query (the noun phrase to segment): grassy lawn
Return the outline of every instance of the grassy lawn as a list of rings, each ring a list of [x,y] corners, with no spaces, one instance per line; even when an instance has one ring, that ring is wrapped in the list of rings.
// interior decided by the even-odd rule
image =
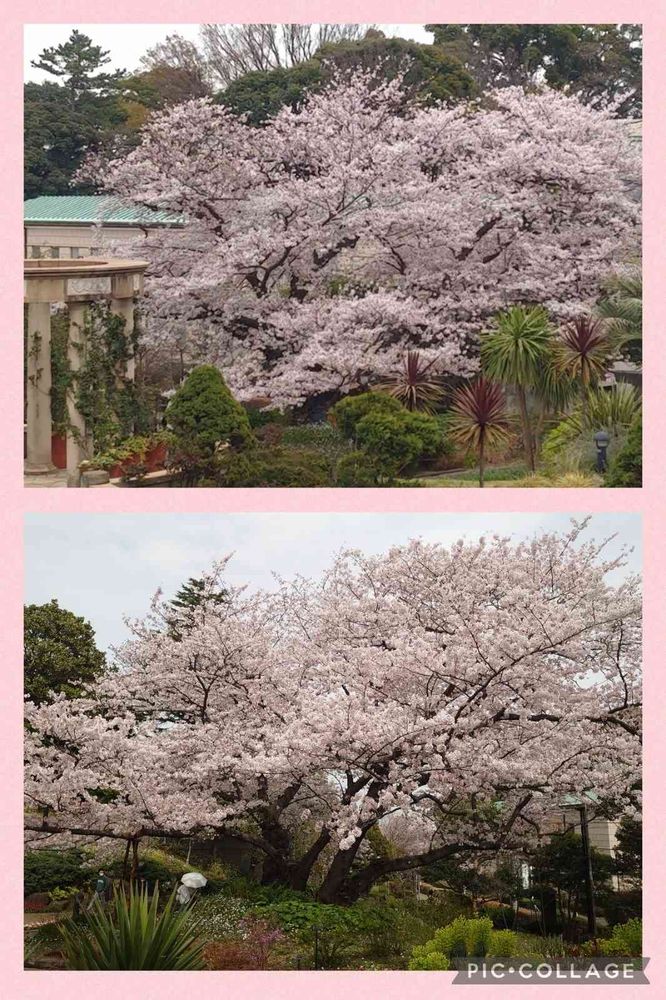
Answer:
[[[484,488],[586,488],[603,486],[603,481],[600,476],[593,474],[581,474],[573,473],[551,478],[537,472],[530,474],[522,467],[507,467],[486,470]],[[420,479],[421,485],[428,488],[479,488],[478,473],[473,470],[466,470],[465,472]]]

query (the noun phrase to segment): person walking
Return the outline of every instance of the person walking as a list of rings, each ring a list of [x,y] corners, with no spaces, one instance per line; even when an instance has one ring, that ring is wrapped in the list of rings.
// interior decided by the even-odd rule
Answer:
[[[105,904],[109,888],[111,884],[109,879],[101,869],[95,883],[93,895],[87,908],[89,912],[97,901],[103,908]]]

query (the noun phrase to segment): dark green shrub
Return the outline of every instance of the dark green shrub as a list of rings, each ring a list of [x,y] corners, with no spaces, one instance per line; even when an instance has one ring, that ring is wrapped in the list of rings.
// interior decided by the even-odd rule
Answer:
[[[330,464],[331,472],[333,472],[339,459],[350,451],[351,446],[349,440],[335,427],[330,423],[296,424],[284,429],[282,442],[285,446],[313,450],[322,454]]]
[[[87,883],[92,876],[92,871],[88,866],[81,851],[74,849],[62,850],[44,849],[27,852],[24,859],[24,894],[29,895],[39,892],[45,893],[56,888],[64,888],[72,886],[81,886]]]
[[[258,406],[250,403],[242,404],[247,415],[250,426],[253,430],[260,428],[268,424],[276,424],[285,427],[289,425],[291,421],[291,413],[272,409],[262,409]]]
[[[220,456],[216,463],[215,484],[224,487],[319,487],[329,485],[330,479],[328,462],[320,453],[276,447],[269,449],[249,449],[239,452],[231,451]]]
[[[605,483],[609,487],[640,487],[642,483],[642,419],[640,415],[631,425],[626,441],[615,457],[611,459]]]
[[[371,455],[377,464],[387,476],[393,476],[401,471],[415,466],[418,461],[436,455],[443,440],[441,430],[435,418],[422,414],[412,413],[403,409],[398,413],[378,412],[370,412],[357,423],[355,432],[357,444]]]
[[[609,925],[621,924],[633,918],[640,918],[642,913],[642,891],[639,887],[627,890],[617,891],[608,891],[604,893],[597,893],[599,904]]]
[[[239,446],[252,442],[252,433],[246,411],[232,396],[219,370],[212,365],[202,365],[191,372],[174,395],[166,411],[166,419],[176,437],[182,445],[193,452],[199,452],[202,457],[213,455],[217,444],[230,442]]]
[[[377,485],[380,472],[379,468],[370,455],[360,450],[354,450],[343,456],[338,462],[336,468],[336,487],[373,487]]]
[[[357,424],[370,413],[397,413],[408,412],[398,400],[387,394],[376,392],[369,392],[354,396],[347,396],[334,405],[329,412],[329,419],[346,439],[355,439]]]
[[[318,968],[330,969],[339,967],[348,951],[358,942],[361,923],[356,907],[347,907],[320,903],[301,898],[287,898],[281,901],[269,903],[265,905],[255,904],[255,912],[272,920],[282,929],[313,949],[317,957],[316,964]]]
[[[362,471],[359,459],[349,460],[341,469],[344,481],[339,485],[373,485],[369,481],[371,475],[374,481],[391,480],[402,470],[413,468],[418,462],[438,456],[445,448],[444,424],[437,417],[409,411],[394,397],[379,392],[370,392],[358,396],[348,397],[337,403],[330,411],[331,420],[345,438],[353,440],[357,447],[372,457],[372,469]]]

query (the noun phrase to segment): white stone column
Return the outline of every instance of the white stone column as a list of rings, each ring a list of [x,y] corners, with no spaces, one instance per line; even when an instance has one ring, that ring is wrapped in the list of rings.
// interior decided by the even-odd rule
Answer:
[[[50,346],[51,342],[50,315],[50,303],[45,301],[37,302],[28,302],[27,333],[27,383],[26,387],[27,407],[27,446],[26,471],[32,474],[46,474],[55,470],[51,458],[51,388],[52,382]]]
[[[67,485],[75,487],[80,485],[80,477],[79,466],[81,461],[92,458],[92,440],[86,428],[85,419],[76,407],[76,378],[67,396],[68,426],[66,445],[67,451]],[[69,301],[69,318],[68,359],[71,372],[76,376],[85,359],[85,324],[87,303],[83,302]]]

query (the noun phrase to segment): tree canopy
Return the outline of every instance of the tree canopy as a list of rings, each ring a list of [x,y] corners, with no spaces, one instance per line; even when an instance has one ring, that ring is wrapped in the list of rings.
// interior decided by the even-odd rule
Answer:
[[[44,50],[33,65],[56,79],[42,83],[27,83],[24,90],[25,176],[25,196],[29,198],[42,194],[64,194],[72,192],[71,182],[85,155],[111,141],[114,135],[122,130],[126,117],[120,98],[124,76],[123,71],[107,72],[104,68],[110,60],[108,53],[81,32],[74,30],[67,42]],[[83,192],[91,189],[81,184],[76,190]]]
[[[27,707],[26,760],[27,827],[40,839],[62,833],[127,839],[145,836],[234,836],[253,846],[263,859],[263,878],[303,890],[310,883],[315,865],[325,872],[317,894],[325,902],[355,899],[386,876],[457,856],[487,856],[525,844],[546,829],[565,798],[593,789],[601,806],[619,813],[636,808],[640,770],[640,595],[636,578],[610,582],[622,560],[603,558],[603,543],[584,542],[582,524],[565,534],[544,534],[518,544],[497,537],[447,546],[414,541],[369,558],[356,551],[341,554],[321,579],[285,581],[266,593],[225,585],[225,600],[219,600],[224,562],[211,571],[205,590],[213,599],[199,606],[193,626],[175,636],[171,627],[172,605],[159,597],[87,698]],[[410,832],[396,852],[367,852],[373,829],[400,815]]]
[[[425,27],[434,33],[434,44],[451,57],[459,60],[481,89],[502,86],[529,86],[542,79],[550,86],[577,94],[588,104],[602,107],[610,101],[617,102],[619,114],[629,117],[642,117],[642,31],[638,24],[430,24]]]
[[[24,674],[25,690],[28,697],[37,704],[50,700],[53,695],[62,694],[69,698],[81,696],[84,687],[94,681],[105,666],[105,655],[96,647],[94,629],[85,619],[59,606],[56,599],[45,604],[25,606],[24,615]]]
[[[186,215],[191,224],[183,230],[152,231],[141,244],[141,254],[150,261],[146,329],[166,345],[187,327],[196,350],[192,359],[220,365],[231,390],[240,398],[267,397],[277,405],[298,405],[318,394],[346,394],[399,370],[407,350],[419,350],[425,363],[435,360],[440,374],[469,375],[478,365],[478,335],[495,313],[513,303],[543,303],[556,318],[592,305],[615,261],[637,251],[641,210],[627,189],[640,170],[640,157],[624,126],[610,111],[594,110],[552,89],[500,88],[476,103],[424,107],[406,98],[402,79],[377,78],[370,70],[356,69],[310,94],[298,110],[285,107],[259,131],[224,108],[193,101],[152,117],[137,150],[110,163],[90,164],[96,184],[121,199]]]

